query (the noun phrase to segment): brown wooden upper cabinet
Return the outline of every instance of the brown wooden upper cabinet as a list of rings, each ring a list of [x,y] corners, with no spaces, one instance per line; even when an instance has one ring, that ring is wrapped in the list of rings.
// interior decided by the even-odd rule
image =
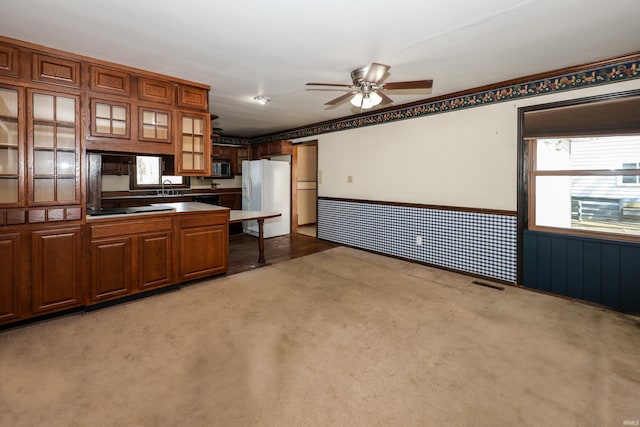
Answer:
[[[273,156],[282,155],[288,155],[292,154],[292,142],[284,140],[280,140],[278,141],[274,141],[257,144],[251,146],[251,158],[254,159],[269,158]]]
[[[16,47],[0,44],[0,74],[4,75],[17,77],[19,74],[19,51]]]
[[[213,144],[212,147],[212,157],[215,159],[220,159],[231,160],[232,156],[232,147],[227,145],[223,145]]]
[[[79,88],[81,83],[81,62],[76,60],[57,57],[38,53],[34,53],[32,57],[32,79],[39,82],[76,87]]]
[[[7,85],[0,85],[0,207],[15,207],[24,205],[24,181],[25,177],[24,156],[24,139],[23,108],[24,102],[23,89]]]
[[[93,65],[90,67],[91,73],[90,87],[92,91],[113,94],[128,97],[130,94],[130,82],[131,78],[129,73],[119,70]]]
[[[211,166],[210,119],[210,115],[206,113],[178,112],[178,118],[178,144],[176,144],[176,174],[186,176],[211,176]]]
[[[203,110],[208,110],[208,92],[206,89],[184,85],[178,85],[178,94],[177,101],[178,107],[185,108]]]
[[[249,147],[234,147],[234,152],[231,159],[232,161],[232,171],[234,175],[242,175],[242,161],[249,160]]]
[[[92,98],[91,101],[91,136],[116,138],[123,139],[130,139],[131,120],[130,115],[130,104],[121,102]]]
[[[29,129],[28,152],[29,162],[34,166],[29,168],[30,205],[45,205],[76,204],[81,202],[80,181],[80,141],[79,121],[80,97],[56,92],[28,89],[28,125]]]
[[[132,164],[132,157],[128,156],[118,156],[102,155],[101,168],[101,175],[129,175]]]
[[[172,115],[170,110],[141,106],[138,110],[138,138],[143,141],[166,143],[172,143]]]
[[[141,100],[155,103],[168,104],[172,104],[173,100],[173,92],[174,86],[171,82],[152,79],[144,77],[138,77],[138,98]]]

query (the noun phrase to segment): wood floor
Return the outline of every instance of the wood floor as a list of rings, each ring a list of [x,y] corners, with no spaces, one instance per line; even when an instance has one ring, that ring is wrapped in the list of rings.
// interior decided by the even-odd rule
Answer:
[[[265,240],[265,253],[266,265],[270,265],[278,262],[303,256],[340,246],[334,243],[321,240],[306,235],[293,233],[289,235],[270,238]],[[229,267],[227,275],[231,275],[252,269],[262,267],[257,263],[258,257],[258,238],[245,234],[231,235],[229,247]]]

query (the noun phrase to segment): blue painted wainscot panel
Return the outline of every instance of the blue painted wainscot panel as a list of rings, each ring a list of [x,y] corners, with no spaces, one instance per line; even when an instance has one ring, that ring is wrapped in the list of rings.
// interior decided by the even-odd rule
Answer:
[[[627,312],[640,313],[640,244],[630,242],[591,238],[525,230],[523,234],[523,285],[532,288],[604,305]]]
[[[319,198],[318,203],[318,219],[317,232],[318,238],[397,257],[475,274],[508,282],[515,283],[517,278],[517,216],[408,206],[398,206],[369,202],[351,201]],[[416,242],[416,236],[422,236],[423,244],[419,246]]]

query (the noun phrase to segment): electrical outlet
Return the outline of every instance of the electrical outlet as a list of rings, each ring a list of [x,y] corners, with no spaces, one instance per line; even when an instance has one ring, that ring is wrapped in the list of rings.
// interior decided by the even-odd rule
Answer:
[[[347,176],[347,183],[352,183],[353,181],[353,177],[351,176]]]
[[[418,246],[422,246],[423,242],[423,240],[422,236],[416,236],[416,245]]]

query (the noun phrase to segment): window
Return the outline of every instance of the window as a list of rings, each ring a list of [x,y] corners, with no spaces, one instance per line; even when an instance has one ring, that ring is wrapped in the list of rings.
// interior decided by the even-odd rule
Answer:
[[[168,175],[162,174],[167,168],[167,161],[160,157],[154,156],[135,156],[136,172],[134,176],[134,188],[148,188],[173,187],[188,187],[188,178],[180,176]]]
[[[640,158],[640,135],[602,137],[529,139],[529,229],[579,230],[580,234],[589,233],[610,233],[640,237],[640,185],[640,163],[634,160]]]
[[[635,185],[640,184],[640,177],[631,175],[632,176],[626,175],[621,177],[619,181],[619,185]],[[622,163],[622,169],[640,169],[640,162],[634,162],[630,163]]]

